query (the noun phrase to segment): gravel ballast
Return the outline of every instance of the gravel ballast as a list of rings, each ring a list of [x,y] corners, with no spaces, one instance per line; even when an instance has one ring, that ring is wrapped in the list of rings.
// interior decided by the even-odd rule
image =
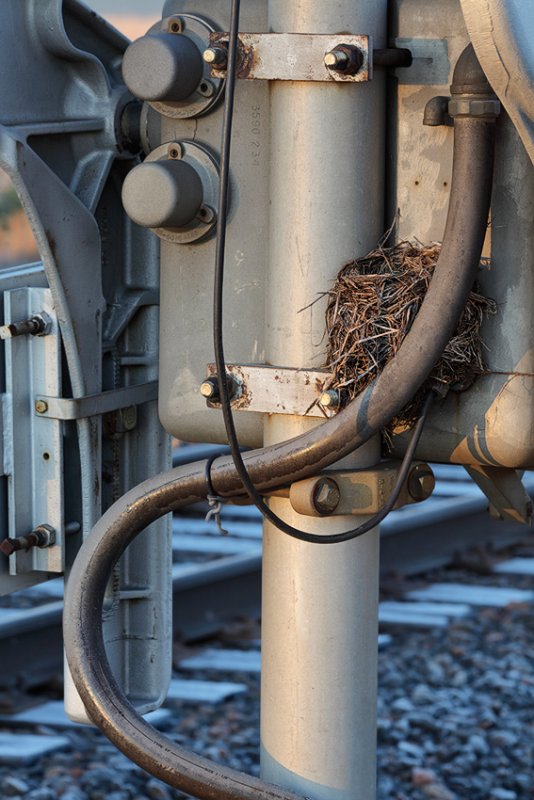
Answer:
[[[476,608],[470,617],[453,620],[445,629],[388,628],[393,640],[379,654],[378,747],[378,800],[534,800],[534,608],[527,604],[498,609]],[[69,739],[69,750],[49,755],[27,767],[0,766],[0,797],[41,800],[163,800],[184,797],[132,765],[97,730],[80,728],[60,732]],[[202,672],[177,673],[178,677],[244,682],[249,690],[217,705],[176,702],[166,733],[174,740],[218,762],[258,775],[259,731],[259,678],[258,674]],[[431,578],[435,580],[534,589],[534,577],[495,575],[484,577],[447,570]],[[209,642],[210,646],[248,647],[242,638],[232,642]],[[27,732],[58,734],[58,730],[27,728]],[[404,589],[420,587],[421,581],[405,581]]]

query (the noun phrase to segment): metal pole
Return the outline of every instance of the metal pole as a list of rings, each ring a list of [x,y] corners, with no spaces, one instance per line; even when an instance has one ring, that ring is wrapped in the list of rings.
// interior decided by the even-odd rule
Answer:
[[[378,530],[353,541],[331,546],[309,544],[293,540],[266,524],[264,532],[261,733],[261,777],[317,800],[372,800],[375,794],[378,550]],[[271,88],[271,201],[270,265],[266,315],[266,362],[290,367],[319,366],[324,360],[324,298],[303,312],[329,285],[343,264],[375,247],[383,231],[385,97],[382,79],[378,76],[368,84],[350,85],[273,82]],[[269,26],[273,32],[328,33],[339,31],[372,34],[376,48],[384,45],[387,0],[298,0],[269,0]],[[340,531],[354,526],[361,518],[312,519],[294,514],[286,499],[272,498],[272,508],[291,523],[314,532]],[[307,418],[273,415],[265,423],[265,444],[288,439],[317,423]],[[342,466],[371,466],[379,459],[379,443],[375,440],[344,461]]]

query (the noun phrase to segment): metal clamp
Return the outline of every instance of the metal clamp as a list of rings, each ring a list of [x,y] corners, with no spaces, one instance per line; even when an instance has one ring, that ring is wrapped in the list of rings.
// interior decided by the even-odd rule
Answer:
[[[311,81],[330,82],[365,82],[372,79],[372,40],[370,36],[342,34],[335,35],[280,33],[239,33],[237,78],[255,80]],[[211,77],[226,78],[226,67],[224,52],[228,45],[229,35],[226,31],[210,34],[210,47],[204,54],[204,60],[211,65]]]
[[[67,421],[76,420],[94,416],[98,416],[132,406],[141,405],[156,400],[158,396],[158,381],[138,385],[104,392],[79,398],[60,398],[44,396],[36,396],[34,406],[37,416]]]
[[[315,517],[350,515],[371,515],[376,513],[385,505],[392,493],[397,480],[399,465],[396,461],[384,461],[373,469],[357,470],[329,471],[314,477],[293,483],[288,489],[276,490],[271,495],[288,498],[294,511],[303,515]],[[421,462],[414,462],[395,506],[397,508],[425,500],[432,494],[435,484],[434,474],[428,464]]]

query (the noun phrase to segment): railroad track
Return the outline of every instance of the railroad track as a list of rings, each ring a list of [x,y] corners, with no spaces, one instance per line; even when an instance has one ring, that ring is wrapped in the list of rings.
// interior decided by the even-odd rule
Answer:
[[[173,567],[174,627],[177,637],[186,641],[212,634],[237,616],[258,616],[260,608],[261,584],[261,518],[254,507],[225,506],[222,511],[223,523],[230,533],[222,538],[214,522],[204,522],[202,507],[197,507],[173,520],[173,549],[176,562]],[[381,526],[381,572],[409,576],[449,564],[471,548],[503,549],[524,539],[526,530],[522,525],[494,521],[487,512],[487,500],[459,466],[435,466],[437,483],[434,495],[422,505],[409,506],[391,514]],[[60,672],[62,661],[61,623],[63,584],[61,578],[17,593],[16,606],[8,598],[9,607],[0,608],[0,648],[3,669],[0,678],[0,688],[32,688]],[[192,461],[225,449],[208,445],[194,445],[175,450],[174,464]],[[534,475],[527,474],[525,481],[528,491],[534,496]]]

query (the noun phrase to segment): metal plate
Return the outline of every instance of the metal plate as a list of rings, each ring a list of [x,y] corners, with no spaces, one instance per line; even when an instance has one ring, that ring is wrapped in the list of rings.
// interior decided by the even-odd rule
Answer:
[[[232,405],[234,411],[252,411],[270,414],[287,414],[325,418],[327,414],[318,403],[326,380],[331,377],[331,373],[325,370],[301,370],[263,365],[227,365],[226,371],[235,377],[240,388]],[[217,375],[216,366],[211,363],[208,367],[208,376]],[[215,403],[208,403],[215,408],[221,407]]]
[[[35,526],[46,523],[56,530],[56,543],[47,549],[34,548],[27,552],[19,552],[10,556],[10,575],[35,571],[62,573],[65,566],[63,500],[63,440],[61,422],[54,419],[37,418],[34,413],[35,395],[40,394],[59,396],[61,392],[61,351],[56,314],[50,290],[41,288],[23,288],[4,293],[5,320],[7,324],[27,319],[44,310],[51,320],[51,332],[45,336],[21,336],[6,340],[6,399],[4,405],[4,471],[8,478],[8,537],[16,537],[29,533]]]
[[[369,57],[372,47],[371,37],[364,35],[337,34],[322,35],[282,33],[239,33],[240,53],[237,76],[242,79],[259,80],[309,81],[332,82],[364,82],[372,79],[372,61]],[[361,51],[363,58],[362,66],[355,75],[350,75],[328,69],[324,63],[324,55],[342,44],[355,46]],[[214,45],[228,40],[228,33],[218,33],[210,35],[210,42]],[[212,69],[211,77],[222,78],[226,77],[226,70]]]

